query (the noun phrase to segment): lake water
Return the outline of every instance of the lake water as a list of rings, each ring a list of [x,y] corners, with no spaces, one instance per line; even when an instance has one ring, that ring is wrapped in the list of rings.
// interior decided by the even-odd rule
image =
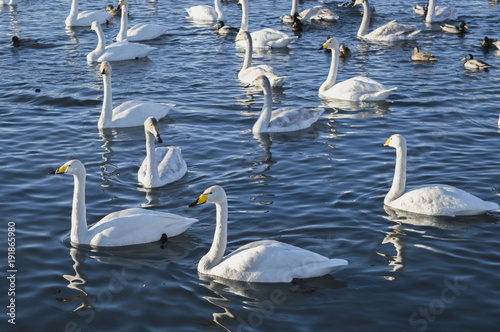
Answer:
[[[380,146],[394,133],[405,135],[408,145],[408,187],[444,182],[499,204],[500,134],[497,124],[500,108],[500,53],[481,51],[483,36],[500,37],[499,4],[489,1],[451,1],[470,30],[463,36],[441,33],[439,23],[427,25],[411,10],[417,1],[371,1],[377,11],[371,29],[394,19],[423,29],[417,40],[389,45],[362,41],[355,36],[361,20],[360,8],[338,8],[339,0],[322,3],[340,16],[338,23],[311,26],[288,50],[254,53],[254,64],[269,64],[286,77],[283,87],[274,90],[274,106],[326,107],[325,113],[311,129],[285,134],[255,135],[250,130],[262,107],[263,92],[240,84],[237,77],[244,53],[234,48],[234,37],[218,37],[211,24],[199,25],[187,19],[184,9],[202,1],[130,1],[130,24],[141,22],[161,23],[169,28],[169,35],[147,43],[157,48],[147,59],[111,63],[114,105],[134,98],[177,105],[159,125],[164,144],[182,147],[189,173],[178,182],[148,191],[137,183],[137,171],[146,153],[143,127],[99,131],[96,127],[102,104],[103,86],[97,64],[87,65],[86,54],[96,48],[97,36],[87,28],[66,29],[64,25],[71,1],[20,0],[17,6],[0,6],[1,67],[0,110],[2,152],[0,158],[2,224],[0,228],[2,331],[325,331],[495,331],[500,323],[500,212],[465,218],[439,218],[400,216],[384,209],[383,198],[389,189],[394,171],[395,149]],[[213,183],[224,187],[229,197],[228,251],[258,239],[274,239],[325,255],[348,260],[350,264],[326,276],[294,284],[253,284],[227,281],[197,274],[197,262],[211,246],[215,222],[215,206],[186,207]],[[100,250],[69,244],[73,178],[47,175],[70,159],[80,159],[87,168],[86,202],[89,225],[111,212],[135,206],[198,218],[199,222],[161,248],[159,243]],[[317,50],[329,35],[350,46],[354,54],[340,66],[338,80],[364,74],[397,89],[384,103],[354,104],[320,100],[317,92],[330,67],[330,54]],[[250,31],[269,26],[292,34],[290,26],[281,23],[279,16],[290,13],[291,1],[250,0]],[[494,66],[487,73],[464,70],[462,59],[468,52]],[[415,45],[439,58],[436,63],[413,63],[409,57]],[[223,4],[230,25],[239,26],[241,11],[235,0]],[[14,48],[7,43],[13,35],[39,41],[36,46]],[[80,0],[80,10],[105,8],[107,1]],[[119,22],[116,18],[103,30],[109,42],[118,34]],[[15,299],[15,325],[9,324],[9,304]],[[15,236],[15,246],[8,245],[9,224]],[[15,248],[15,261],[8,265],[8,249]],[[299,8],[317,6],[317,1],[303,1]]]

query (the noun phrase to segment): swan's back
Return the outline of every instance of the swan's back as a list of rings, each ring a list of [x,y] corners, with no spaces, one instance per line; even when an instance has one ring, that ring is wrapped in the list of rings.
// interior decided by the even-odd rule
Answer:
[[[367,77],[362,76],[358,76],[335,84],[328,90],[320,94],[323,97],[355,101],[377,101],[384,100],[389,96],[391,92],[397,89],[396,87],[388,89],[380,83]]]
[[[190,17],[197,20],[208,21],[214,21],[216,20],[218,15],[214,7],[209,6],[205,5],[197,5],[199,6],[194,6],[189,8],[185,8],[185,9]]]
[[[310,278],[324,275],[341,266],[348,264],[346,260],[340,259],[331,259],[308,250],[272,240],[264,240],[253,242],[245,245],[223,258],[221,262],[213,268],[206,271],[199,271],[199,272],[213,275],[229,279],[251,282],[290,282],[295,278]]]
[[[154,242],[160,240],[162,234],[172,237],[182,233],[194,223],[198,219],[188,218],[173,214],[137,208],[132,208],[109,214],[89,229],[88,238],[88,244],[98,246],[120,246]]]
[[[131,100],[133,101],[128,101],[113,109],[112,122],[112,127],[127,127],[143,125],[144,121],[148,118],[152,116],[158,119],[162,118],[168,114],[168,112],[176,105],[167,103],[161,104],[145,101],[139,101]]]
[[[394,201],[385,203],[390,207],[414,213],[426,215],[441,216],[475,215],[484,213],[491,210],[499,210],[499,205],[493,202],[488,202],[481,199],[460,189],[451,186],[443,185],[434,185],[430,186],[421,186],[417,187],[412,190],[407,192]]]
[[[135,43],[130,43],[126,40],[114,43],[106,47],[104,53],[100,55],[97,61],[99,62],[108,61],[117,61],[130,60],[145,57],[147,57],[155,48],[148,45]]]
[[[278,76],[275,70],[271,66],[267,65],[259,65],[257,66],[252,66],[240,71],[238,75],[239,80],[245,83],[249,84],[253,84],[256,78],[262,75],[266,75],[270,81],[272,87],[281,87],[285,78],[284,76]]]
[[[321,6],[316,6],[311,8],[304,10],[300,13],[300,15],[304,21],[319,21],[332,22],[337,21],[339,17],[328,9]]]
[[[287,47],[291,42],[295,40],[295,38],[291,37],[284,33],[280,31],[270,28],[266,28],[261,30],[250,33],[252,38],[254,48],[276,48]]]
[[[167,28],[163,26],[154,24],[139,23],[135,25],[127,30],[127,41],[138,41],[149,40],[157,38],[167,33]]]
[[[325,110],[321,108],[308,109],[302,108],[298,108],[288,107],[277,109],[272,111],[271,118],[268,127],[264,132],[281,132],[294,131],[304,129],[310,127],[313,123],[317,121],[319,117]]]
[[[97,11],[88,10],[84,11],[80,11],[76,17],[70,15],[67,17],[65,22],[66,26],[86,26],[90,27],[93,21],[97,21],[99,25],[100,24],[104,24],[105,22],[113,17],[113,14],[105,11]]]
[[[152,183],[152,179],[146,175],[147,162],[145,158],[142,163],[138,173],[138,181],[148,188],[158,187],[174,182],[182,178],[187,173],[187,166],[185,160],[183,159],[181,149],[178,147],[171,146],[169,147],[158,147],[155,149],[156,159],[159,165],[151,165],[158,167],[159,178],[157,183]]]
[[[420,31],[421,30],[416,30],[416,26],[397,23],[396,20],[394,20],[382,26],[361,37],[363,38],[376,41],[394,42],[394,41],[415,39]]]

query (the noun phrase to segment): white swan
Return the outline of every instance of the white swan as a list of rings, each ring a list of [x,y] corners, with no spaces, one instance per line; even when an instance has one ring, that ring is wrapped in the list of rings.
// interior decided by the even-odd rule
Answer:
[[[311,21],[334,22],[339,20],[339,16],[335,14],[327,8],[321,6],[317,6],[304,10],[299,13],[298,10],[298,0],[292,0],[292,8],[289,15],[285,15],[281,17],[282,21],[285,23],[294,23],[294,14],[298,13],[302,21],[311,22]]]
[[[72,0],[72,4],[70,12],[65,21],[66,27],[83,26],[91,26],[92,22],[96,21],[100,24],[102,24],[113,17],[113,14],[105,11],[89,11],[91,10],[79,12],[78,7],[78,0]]]
[[[434,0],[429,0],[429,3],[427,7],[426,16],[425,21],[428,23],[445,21],[446,20],[455,20],[458,18],[457,9],[451,6],[436,6]]]
[[[236,40],[244,39],[246,47],[245,48],[245,56],[243,64],[240,70],[238,75],[238,79],[242,82],[248,84],[254,84],[257,77],[262,75],[266,75],[271,82],[271,86],[276,87],[282,86],[285,77],[277,75],[275,71],[272,67],[267,65],[251,66],[252,58],[253,46],[251,34],[247,31],[242,31],[238,36]]]
[[[226,16],[222,9],[221,5],[220,0],[214,0],[214,7],[206,5],[199,5],[188,8],[185,9],[190,17],[196,20],[203,21],[213,22],[220,21],[226,21]]]
[[[420,186],[412,190],[405,193],[406,175],[406,162],[407,150],[405,138],[398,134],[393,134],[383,145],[396,148],[396,161],[394,177],[392,185],[384,200],[384,204],[395,209],[423,215],[440,216],[452,216],[475,215],[484,213],[491,210],[495,210],[499,209],[499,205],[493,202],[486,202],[464,191],[451,186],[442,185]]]
[[[159,104],[151,102],[141,101],[128,101],[113,109],[112,107],[111,66],[107,61],[101,63],[100,69],[103,78],[104,88],[104,96],[102,109],[100,117],[98,121],[98,128],[112,128],[123,127],[142,126],[148,117],[153,116],[158,119],[162,118],[167,115],[171,108],[175,106],[174,104]]]
[[[332,52],[332,57],[331,64],[328,76],[324,83],[319,87],[319,97],[353,101],[359,102],[376,101],[384,100],[389,96],[391,92],[397,89],[396,87],[388,89],[380,83],[372,79],[361,76],[354,77],[339,83],[336,83],[337,72],[339,64],[339,42],[333,37],[327,40],[320,49],[330,49]]]
[[[87,61],[90,63],[94,62],[113,61],[118,61],[138,59],[138,58],[147,57],[155,48],[148,45],[136,43],[130,43],[126,40],[119,41],[107,46],[105,37],[101,27],[95,20],[91,25],[91,30],[96,32],[98,39],[98,43],[96,49],[87,55]]]
[[[85,192],[85,181],[86,173],[84,165],[78,160],[70,160],[51,174],[68,174],[74,176],[74,188],[73,203],[71,221],[71,231],[70,240],[74,243],[95,246],[110,247],[132,245],[157,241],[164,238],[163,233],[168,237],[172,237],[181,234],[194,223],[198,219],[188,218],[173,214],[136,208],[127,209],[109,214],[96,223],[92,227],[88,228],[86,217]]]
[[[286,132],[301,130],[309,127],[318,120],[319,116],[324,112],[324,108],[317,108],[311,109],[291,107],[281,108],[273,110],[272,107],[272,91],[269,79],[265,75],[261,75],[256,80],[261,82],[254,84],[263,87],[264,95],[264,102],[261,113],[258,119],[251,130],[255,133]]]
[[[141,23],[135,25],[128,29],[128,15],[121,15],[121,24],[119,32],[116,38],[116,41],[128,40],[133,42],[136,41],[141,41],[154,39],[159,37],[167,33],[167,28],[161,25]],[[124,12],[128,14],[128,0],[121,0],[119,4]]]
[[[178,180],[186,174],[187,170],[187,166],[182,156],[181,148],[172,146],[155,148],[155,138],[160,143],[163,143],[157,128],[157,120],[153,117],[149,117],[144,123],[146,139],[146,156],[140,167],[138,174],[138,180],[145,188],[153,188],[160,187],[164,185]]]
[[[393,42],[401,40],[410,40],[415,39],[420,32],[420,30],[416,30],[416,25],[407,25],[398,23],[394,20],[376,29],[369,33],[367,33],[368,27],[370,21],[371,15],[370,5],[368,0],[355,0],[354,6],[361,4],[363,5],[363,15],[362,22],[358,31],[357,36],[364,39],[382,42]]]
[[[280,31],[270,28],[266,28],[261,30],[252,32],[251,34],[254,48],[262,48],[266,49],[273,48],[280,48],[287,47],[291,42],[296,40],[296,37],[291,37],[284,33]],[[242,33],[242,31],[248,31],[248,0],[239,0],[238,4],[242,5],[242,19],[239,33]],[[243,48],[245,45],[245,41],[240,39],[237,36],[236,41],[236,47]]]
[[[341,266],[348,265],[347,261],[343,259],[331,259],[308,250],[273,240],[264,240],[249,243],[239,248],[228,255],[224,257],[227,241],[227,229],[228,209],[226,193],[220,186],[211,186],[197,200],[189,205],[190,207],[206,203],[214,203],[216,207],[216,229],[212,245],[208,253],[198,262],[198,272],[204,274],[215,276],[228,279],[249,282],[283,283],[290,282],[295,278],[309,278],[322,276]]]

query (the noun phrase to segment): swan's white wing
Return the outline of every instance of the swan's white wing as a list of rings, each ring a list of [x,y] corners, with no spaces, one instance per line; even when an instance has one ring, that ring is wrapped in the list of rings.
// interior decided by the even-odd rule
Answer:
[[[443,185],[433,185],[431,186],[421,186],[417,187],[391,202],[388,206],[397,209],[419,214],[427,215],[440,216],[474,215],[484,213],[491,210],[495,210],[499,209],[499,205],[493,202],[487,202],[482,200],[477,197],[455,187]]]
[[[288,36],[288,35],[280,31],[271,28],[268,28],[253,32],[251,34],[254,48],[276,48],[287,47],[293,40],[294,42],[296,38]]]
[[[159,147],[155,150],[157,159],[159,163],[158,167],[161,180],[165,183],[170,183],[178,180],[186,174],[187,170],[187,166],[182,156],[181,148],[177,147],[169,146],[171,147]]]
[[[331,259],[310,251],[297,247],[276,241],[268,240],[264,240],[246,244],[225,257],[217,266],[210,270],[210,273],[224,278],[252,282],[289,282],[296,278],[309,278],[323,275],[341,266],[349,264],[344,259]]]
[[[88,10],[79,12],[77,18],[72,21],[69,16],[66,20],[66,26],[86,26],[90,27],[93,21],[97,21],[99,25],[100,24],[104,24],[108,20],[112,18],[113,14],[102,11],[92,11]]]
[[[195,6],[188,8],[185,9],[190,17],[196,20],[207,21],[215,21],[217,18],[217,13],[214,7],[210,6],[202,5],[197,5],[199,6]],[[224,20],[223,18],[220,20]]]
[[[337,83],[332,87],[321,95],[323,97],[354,101],[376,101],[385,100],[391,92],[395,90],[396,88],[389,89],[380,83],[367,77],[359,76]]]
[[[157,38],[167,33],[167,28],[161,25],[141,23],[136,25],[127,30],[127,41],[138,41],[149,40]]]
[[[317,6],[304,10],[299,14],[302,18],[302,20],[307,21],[318,21],[333,22],[338,20],[339,16],[335,14],[331,11],[328,9],[321,6]]]
[[[294,131],[304,129],[310,127],[313,123],[317,121],[319,117],[325,110],[321,108],[309,109],[288,107],[286,108],[280,108],[272,111],[271,118],[269,124],[267,128],[264,132],[283,132]]]
[[[136,208],[132,208],[109,214],[89,229],[88,237],[90,245],[101,246],[120,246],[154,242],[159,240],[163,234],[172,237],[181,234],[192,224],[198,220],[184,217],[174,214]]]
[[[285,77],[277,75],[275,69],[267,65],[260,65],[258,66],[252,66],[244,70],[239,72],[238,76],[239,80],[247,84],[253,84],[254,80],[258,77],[262,75],[266,75],[270,81],[272,87],[277,87],[282,86]]]
[[[174,104],[160,104],[144,101],[128,101],[113,109],[112,121],[113,127],[122,127],[139,126],[144,124],[144,122],[148,117],[153,116],[158,119],[162,118],[167,115],[171,108],[175,106]]]
[[[117,42],[110,45],[105,48],[105,52],[98,58],[97,62],[110,61],[117,61],[130,60],[145,57],[149,55],[155,48],[148,45],[136,43],[130,43],[126,40],[122,40],[124,41]]]
[[[404,40],[415,39],[420,30],[416,30],[416,26],[397,23],[395,20],[394,20],[382,26],[363,36],[363,38],[376,41],[382,41],[391,42],[400,40]]]

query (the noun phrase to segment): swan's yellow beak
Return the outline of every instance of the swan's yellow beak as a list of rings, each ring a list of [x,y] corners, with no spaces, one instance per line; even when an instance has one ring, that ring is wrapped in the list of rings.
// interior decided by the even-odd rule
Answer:
[[[198,199],[192,203],[187,206],[189,207],[193,207],[202,204],[206,202],[208,197],[208,194],[201,194]]]
[[[318,49],[319,50],[326,49],[328,48],[329,40],[329,39]]]
[[[64,174],[68,167],[70,166],[66,165],[63,165],[65,166],[62,166],[55,171],[48,174]]]
[[[388,140],[387,138],[387,141],[382,145],[385,146],[389,146],[391,139],[390,137]]]
[[[119,1],[119,6],[122,6],[123,5],[123,1]]]
[[[107,66],[105,65],[103,66],[102,67],[101,74],[104,75],[106,74],[107,70]]]

